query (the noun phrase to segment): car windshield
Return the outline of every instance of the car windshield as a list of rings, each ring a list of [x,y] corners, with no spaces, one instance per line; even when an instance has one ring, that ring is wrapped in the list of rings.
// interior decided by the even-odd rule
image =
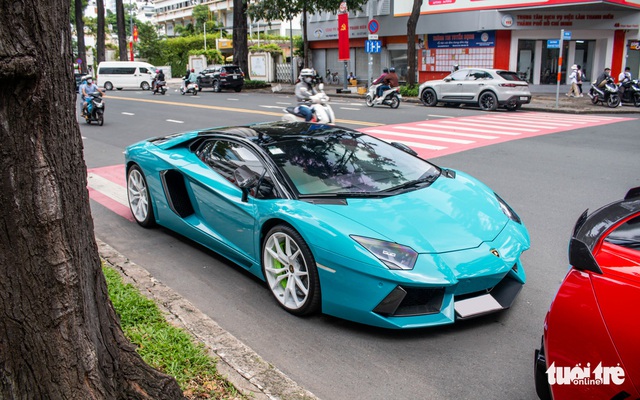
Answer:
[[[432,183],[440,174],[439,168],[394,146],[373,137],[361,133],[337,129],[326,134],[310,136],[301,136],[282,140],[265,145],[266,149],[279,167],[289,178],[301,196],[325,195],[348,196],[385,196],[418,189]]]

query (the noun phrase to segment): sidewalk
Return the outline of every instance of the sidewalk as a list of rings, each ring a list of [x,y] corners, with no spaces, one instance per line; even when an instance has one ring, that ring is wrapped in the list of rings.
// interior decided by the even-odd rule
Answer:
[[[556,108],[556,85],[530,85],[530,90],[532,94],[532,99],[530,104],[523,105],[522,110],[582,114],[619,114],[640,113],[640,107],[636,107],[631,104],[624,104],[622,107],[610,108],[603,104],[593,105],[587,93],[589,86],[583,85],[584,97],[579,98],[567,97],[566,94],[569,90],[570,85],[560,85],[558,99]],[[337,93],[344,87],[333,85],[325,85],[325,92],[331,97],[340,97],[358,99],[364,100],[365,95],[350,93]],[[255,91],[265,92],[268,91],[277,91],[281,93],[294,93],[294,85],[288,84],[279,84],[273,83],[271,88],[265,89],[256,89]],[[408,103],[422,103],[417,97],[403,97],[403,102]],[[273,90],[277,88],[281,90]]]

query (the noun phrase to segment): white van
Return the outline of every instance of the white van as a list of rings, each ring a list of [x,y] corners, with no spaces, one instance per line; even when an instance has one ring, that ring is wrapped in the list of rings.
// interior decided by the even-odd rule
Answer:
[[[98,67],[97,74],[97,86],[103,87],[107,90],[130,88],[149,90],[155,75],[156,68],[152,65],[146,62],[128,61],[113,61],[109,62],[101,62]]]

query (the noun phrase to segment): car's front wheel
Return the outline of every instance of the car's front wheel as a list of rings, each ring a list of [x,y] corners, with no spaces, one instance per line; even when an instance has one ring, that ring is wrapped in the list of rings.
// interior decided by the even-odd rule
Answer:
[[[129,206],[136,222],[143,227],[151,227],[155,225],[154,213],[152,208],[150,194],[146,179],[141,169],[138,165],[134,165],[129,170],[127,174],[127,190]]]
[[[265,237],[262,247],[262,265],[263,273],[270,291],[284,309],[293,314],[300,316],[315,313],[320,309],[320,284],[317,269],[313,255],[304,240],[298,232],[288,225],[278,225],[271,229]]]
[[[487,111],[494,111],[497,109],[498,103],[496,95],[492,92],[485,92],[480,95],[479,101],[479,105],[482,110]]]
[[[141,89],[147,91],[145,90],[150,90],[150,84],[148,82],[144,81],[141,84]]]
[[[104,86],[105,90],[109,90],[110,91],[114,89],[112,88],[114,88],[112,83],[110,82],[105,82]]]
[[[431,107],[435,106],[437,103],[437,98],[436,94],[434,90],[430,88],[426,88],[422,93],[421,98],[422,103],[426,106]]]

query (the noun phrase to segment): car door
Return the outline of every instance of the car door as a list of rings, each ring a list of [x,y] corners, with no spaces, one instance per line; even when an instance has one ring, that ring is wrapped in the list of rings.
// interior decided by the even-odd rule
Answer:
[[[471,69],[465,80],[461,86],[460,97],[468,101],[477,101],[480,93],[491,84],[493,79],[491,75],[487,72],[482,70],[476,69]]]
[[[201,181],[192,183],[193,191],[196,201],[196,211],[207,228],[217,233],[221,242],[252,259],[259,263],[259,254],[255,254],[255,241],[259,208],[257,203],[266,199],[275,197],[271,177],[263,163],[254,151],[243,143],[220,139],[211,139],[202,144],[196,153],[201,162],[211,169],[215,178],[208,182]],[[253,189],[245,201],[242,200],[243,196],[242,190],[238,187],[234,177],[234,171],[241,166],[245,166],[262,177],[260,185],[257,189]]]
[[[465,80],[469,70],[463,69],[454,72],[443,80],[444,81],[440,82],[436,90],[439,99],[443,101],[450,100],[460,100],[460,95],[462,91],[462,86]]]
[[[201,86],[211,86],[211,78],[212,70],[208,69],[202,70],[199,74],[198,78]]]

